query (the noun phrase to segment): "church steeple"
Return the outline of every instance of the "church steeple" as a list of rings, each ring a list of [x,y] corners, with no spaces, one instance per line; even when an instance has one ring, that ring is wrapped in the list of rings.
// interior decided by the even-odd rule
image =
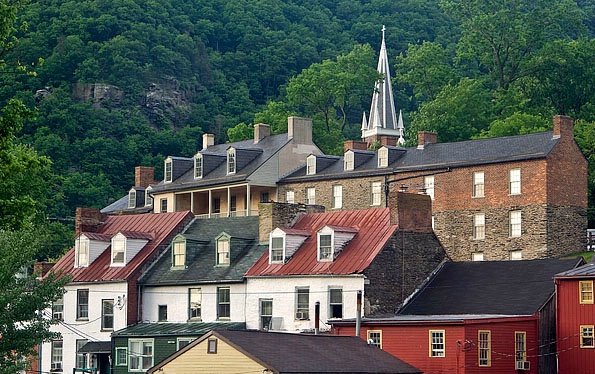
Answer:
[[[389,65],[385,42],[385,27],[383,24],[382,33],[382,39],[377,69],[385,78],[381,81],[376,82],[368,119],[366,120],[365,112],[362,122],[362,140],[371,143],[384,137],[390,138],[394,138],[398,144],[404,144],[404,128],[402,120],[402,113],[399,114],[399,122],[397,119],[392,89]]]

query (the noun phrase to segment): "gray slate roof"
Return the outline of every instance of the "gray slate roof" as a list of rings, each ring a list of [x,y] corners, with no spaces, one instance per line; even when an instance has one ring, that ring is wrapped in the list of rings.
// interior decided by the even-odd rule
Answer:
[[[259,218],[255,216],[235,217],[211,219],[197,219],[192,224],[183,234],[186,238],[186,269],[172,269],[171,245],[150,268],[139,278],[139,283],[150,286],[192,284],[220,282],[241,282],[246,272],[268,248],[266,245],[259,245],[258,241],[259,229]],[[215,239],[223,232],[231,236],[230,253],[230,266],[216,266],[216,244]]]
[[[188,322],[186,323],[139,323],[114,332],[112,333],[112,337],[119,338],[159,337],[168,336],[175,336],[179,337],[188,336],[194,336],[198,337],[203,335],[214,329],[223,330],[245,330],[245,322]]]
[[[553,137],[553,131],[514,136],[472,140],[459,142],[426,144],[423,150],[416,147],[398,148],[406,151],[386,168],[378,168],[378,154],[352,171],[344,171],[343,156],[334,163],[315,175],[306,175],[305,167],[302,167],[281,180],[279,184],[325,179],[334,179],[378,175],[388,175],[400,172],[433,170],[476,165],[544,158],[548,155],[560,139]]]
[[[556,278],[591,278],[595,277],[595,263],[589,261],[589,263],[573,269],[563,272],[556,274]]]
[[[397,314],[402,315],[462,315],[466,314],[517,315],[533,315],[544,305],[554,292],[554,275],[566,270],[571,269],[583,262],[582,257],[567,259],[548,259],[513,261],[447,262],[429,281]]]

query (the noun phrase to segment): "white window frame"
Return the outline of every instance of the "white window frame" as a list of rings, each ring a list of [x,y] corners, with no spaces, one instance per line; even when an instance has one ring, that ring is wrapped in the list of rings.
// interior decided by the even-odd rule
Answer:
[[[286,203],[295,203],[295,192],[292,190],[288,190],[285,195],[286,199]]]
[[[114,299],[102,299],[101,308],[101,331],[110,331],[114,329]],[[111,304],[111,312],[109,309]],[[110,322],[111,320],[111,326]]]
[[[269,330],[272,328],[273,308],[273,298],[260,298],[259,301],[259,330]]]
[[[150,368],[154,365],[154,339],[150,338],[151,339],[129,339],[128,346],[128,350],[130,359],[128,361],[128,371],[135,372],[144,372]],[[150,347],[150,354],[144,352],[146,347]],[[145,358],[150,358],[150,364],[145,362]],[[139,347],[134,347],[136,345]]]
[[[350,171],[354,170],[354,152],[350,150],[344,153],[344,171]]]
[[[342,185],[333,185],[332,187],[333,193],[332,209],[341,209],[342,207]]]
[[[431,200],[434,200],[435,192],[435,179],[433,175],[429,176],[425,176],[424,179],[424,185],[425,193],[431,197]]]
[[[269,264],[280,263],[284,263],[285,258],[285,254],[286,244],[285,236],[281,235],[273,235],[272,232],[269,236]]]
[[[476,252],[472,253],[472,261],[484,261],[484,253],[482,252]]]
[[[309,296],[310,296],[309,287],[296,287],[296,305],[295,320],[309,320],[309,309],[310,305]]]
[[[512,237],[520,237],[522,234],[522,214],[521,210],[513,210],[509,212],[509,236]]]
[[[188,320],[201,320],[202,316],[202,288],[192,287],[194,288],[189,288],[188,293],[189,306],[188,315]]]
[[[515,331],[515,361],[526,361],[526,348],[527,350],[526,341],[526,332],[524,331]]]
[[[595,348],[594,325],[580,325],[580,348],[588,348],[592,349]]]
[[[521,193],[521,169],[519,168],[509,169],[509,195],[520,195]]]
[[[320,262],[332,262],[334,258],[334,231],[325,229],[321,229],[317,234],[317,260]],[[323,240],[325,241],[325,245],[321,245]],[[327,246],[326,240],[330,241]]]
[[[196,339],[197,338],[187,337],[178,337],[176,343],[176,350],[179,350],[190,344],[190,343]],[[184,345],[180,346],[182,342],[182,344]]]
[[[315,175],[316,173],[316,156],[312,155],[311,155],[306,158],[306,175]]]
[[[152,188],[153,187],[149,186],[145,189],[145,206],[152,206],[153,204],[153,199],[150,194],[152,190]]]
[[[79,236],[75,244],[75,249],[76,255],[75,259],[76,263],[75,262],[75,267],[87,267],[89,264],[89,256],[90,242],[89,238]]]
[[[378,181],[373,181],[375,182],[371,182],[371,198],[370,205],[373,206],[380,206],[382,202],[382,182]]]
[[[173,180],[173,162],[171,158],[167,158],[164,163],[164,183],[171,183]]]
[[[229,148],[227,151],[227,175],[231,175],[236,173],[237,169],[237,156],[235,148]]]
[[[491,330],[478,330],[478,367],[491,367]]]
[[[78,368],[87,368],[88,366],[87,359],[87,355],[84,353],[80,353],[78,352],[83,346],[87,344],[88,340],[86,339],[76,339],[75,363],[75,367]]]
[[[54,372],[58,371],[61,372],[63,371],[63,353],[64,355],[63,346],[63,340],[51,340],[51,371]]]
[[[64,319],[64,304],[63,297],[58,298],[60,299],[55,300],[52,304],[52,318],[59,321],[63,321]]]
[[[168,199],[166,198],[161,198],[160,201],[160,213],[167,213],[168,211]]]
[[[315,187],[309,187],[307,188],[306,189],[306,199],[305,204],[308,205],[315,205],[316,203],[316,191]]]
[[[89,316],[89,304],[90,296],[89,289],[77,289],[77,293],[76,316],[76,320],[88,320]],[[86,303],[83,302],[83,295],[86,294]]]
[[[485,197],[485,176],[483,171],[473,172],[473,188],[472,197],[475,198],[481,198]]]
[[[186,238],[181,235],[177,235],[172,241],[172,268],[186,268],[186,244],[187,246]]]
[[[510,252],[510,260],[522,260],[522,250],[514,250]]]
[[[344,314],[344,305],[343,290],[341,287],[337,287],[331,286],[329,289],[328,298],[329,296],[329,310],[328,314],[330,319],[339,319],[343,318]],[[334,306],[340,306],[340,316],[336,316],[334,312]],[[340,297],[340,301],[333,298],[333,294],[338,294]]]
[[[204,167],[202,154],[199,153],[195,155],[194,160],[194,179],[201,179],[203,176],[203,165]]]
[[[136,196],[137,192],[134,188],[129,191],[128,200],[128,207],[129,209],[133,209],[136,208]]]
[[[592,280],[583,280],[578,282],[579,290],[579,303],[582,304],[594,304],[594,295],[595,297],[593,285],[594,287],[594,285]]]
[[[125,237],[121,235],[117,235],[112,238],[111,243],[111,266],[124,266],[126,262],[126,253],[127,241]],[[121,255],[121,261],[115,259]]]
[[[221,234],[215,239],[216,249],[216,264],[219,266],[229,266],[230,262],[230,249],[231,251],[230,245],[231,243],[230,236],[226,234]]]
[[[388,149],[384,147],[381,147],[378,151],[378,168],[384,168],[388,167]]]
[[[479,214],[474,214],[473,219],[473,239],[476,240],[481,240],[485,239],[485,214],[483,213],[477,213]]]
[[[127,366],[128,364],[128,348],[126,347],[116,347],[115,350],[116,355],[115,364],[117,366]]]
[[[382,330],[368,330],[367,333],[367,341],[369,345],[373,345],[381,349],[382,349]]]
[[[445,330],[429,330],[429,357],[445,357]]]
[[[231,292],[230,287],[217,287],[217,320],[229,320],[231,317]],[[226,313],[221,313],[226,305]],[[226,294],[227,298],[223,301],[222,298]]]

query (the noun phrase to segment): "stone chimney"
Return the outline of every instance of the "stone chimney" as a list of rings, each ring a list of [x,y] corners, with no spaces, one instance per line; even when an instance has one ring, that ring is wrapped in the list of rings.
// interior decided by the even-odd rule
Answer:
[[[568,137],[573,138],[574,136],[574,119],[570,117],[561,115],[555,115],[553,118],[553,138],[564,138]]]
[[[320,213],[325,211],[324,206],[318,205],[308,205],[284,203],[272,202],[267,203],[259,203],[259,243],[268,243],[270,232],[278,227],[290,227],[301,214]]]
[[[349,150],[366,150],[368,149],[367,142],[363,141],[353,140],[348,140],[344,142],[344,152],[348,151]]]
[[[151,184],[155,184],[156,182],[154,179],[154,168],[152,167],[137,166],[135,169],[135,187],[146,188]]]
[[[214,145],[215,143],[215,141],[214,134],[203,134],[203,146],[202,150],[205,150],[209,147]]]
[[[106,215],[101,213],[99,209],[93,208],[85,208],[77,207],[75,215],[75,238],[79,236],[83,232],[96,232],[97,228],[104,222]]]
[[[397,225],[400,230],[412,232],[430,233],[433,232],[432,225],[432,206],[430,196],[426,195],[411,193],[397,191],[393,189],[389,194],[389,205],[392,225]]]
[[[254,142],[255,144],[259,143],[259,141],[266,137],[270,136],[270,126],[266,124],[262,123],[259,123],[254,125]]]
[[[312,137],[312,120],[309,118],[292,117],[288,117],[288,138],[293,140],[294,143],[311,145],[313,144]]]
[[[419,131],[418,134],[418,144],[417,148],[420,149],[424,149],[425,144],[430,144],[437,143],[437,134],[433,132],[423,131]]]

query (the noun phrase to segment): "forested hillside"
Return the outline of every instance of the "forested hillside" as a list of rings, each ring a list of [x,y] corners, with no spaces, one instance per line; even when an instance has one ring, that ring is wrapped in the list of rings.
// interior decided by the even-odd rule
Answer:
[[[17,63],[30,74],[4,72],[0,98],[2,104],[15,97],[37,111],[36,120],[26,121],[19,139],[52,160],[52,185],[44,210],[46,218],[69,224],[76,206],[103,206],[125,193],[132,183],[134,165],[156,166],[158,177],[166,155],[192,156],[199,148],[202,132],[215,133],[218,142],[243,138],[254,122],[270,122],[274,131],[283,131],[287,114],[314,117],[315,142],[329,153],[339,152],[343,139],[357,138],[362,112],[369,109],[382,25],[386,25],[386,41],[393,74],[397,107],[404,111],[409,140],[421,129],[438,131],[440,141],[454,141],[473,137],[506,135],[549,129],[553,113],[577,117],[577,138],[595,170],[595,68],[591,65],[595,55],[595,7],[590,1],[552,0],[489,2],[478,0],[322,0],[314,1],[292,0],[158,0],[33,0],[21,11],[14,46],[6,46],[3,59]]]

